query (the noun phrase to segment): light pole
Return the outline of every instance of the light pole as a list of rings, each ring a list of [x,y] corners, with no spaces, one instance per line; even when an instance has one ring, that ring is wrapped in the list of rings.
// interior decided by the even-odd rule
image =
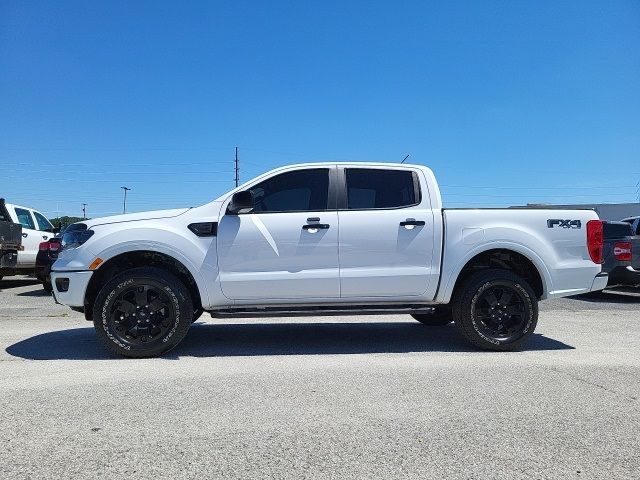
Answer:
[[[126,213],[126,203],[127,191],[130,191],[131,189],[125,186],[121,186],[120,188],[122,188],[124,192],[123,209],[123,214]]]
[[[86,219],[86,208],[87,204],[85,203],[82,204],[83,208],[82,206],[83,215],[83,219]]]

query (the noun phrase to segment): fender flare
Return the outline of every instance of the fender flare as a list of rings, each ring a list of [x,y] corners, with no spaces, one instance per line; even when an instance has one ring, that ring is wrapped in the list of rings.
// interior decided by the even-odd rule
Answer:
[[[501,241],[492,241],[477,245],[466,253],[464,257],[457,262],[455,267],[446,279],[442,278],[442,283],[437,295],[436,301],[439,303],[449,303],[451,299],[456,282],[461,272],[471,259],[480,254],[487,251],[500,249],[513,251],[522,255],[532,262],[536,268],[542,280],[543,292],[541,299],[547,298],[549,292],[553,290],[553,286],[552,277],[546,265],[541,256],[527,246],[515,242]]]
[[[201,300],[203,305],[209,305],[210,298],[209,291],[205,280],[201,274],[199,268],[194,265],[192,261],[178,250],[162,242],[148,241],[130,241],[120,242],[101,251],[94,256],[101,258],[105,263],[114,258],[122,254],[146,251],[160,253],[172,258],[184,266],[189,272],[193,278],[199,291]]]

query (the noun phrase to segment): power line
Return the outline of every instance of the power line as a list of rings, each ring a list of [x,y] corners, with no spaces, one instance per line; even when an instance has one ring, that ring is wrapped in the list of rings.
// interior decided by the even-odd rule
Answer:
[[[236,145],[235,150],[235,187],[239,187],[239,161],[238,152],[238,148]]]
[[[124,193],[123,208],[123,214],[127,213],[126,212],[126,205],[127,191],[129,191],[132,189],[125,186],[122,186],[119,188],[123,189]]]

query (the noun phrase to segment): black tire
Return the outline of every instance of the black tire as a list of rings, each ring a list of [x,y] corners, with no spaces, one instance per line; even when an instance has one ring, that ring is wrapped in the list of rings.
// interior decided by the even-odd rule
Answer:
[[[52,286],[51,282],[43,282],[43,287],[44,291],[48,293],[52,293]]]
[[[533,333],[538,321],[538,302],[534,291],[523,278],[507,270],[489,269],[472,274],[456,292],[453,301],[453,318],[456,326],[463,336],[472,344],[481,349],[497,351],[508,351],[518,349]]]
[[[453,318],[451,309],[448,305],[446,306],[438,306],[433,308],[433,313],[421,314],[410,314],[414,319],[420,322],[425,325],[432,326],[443,326],[447,325],[453,321]]]
[[[190,326],[194,310],[190,294],[185,286],[176,276],[162,269],[151,267],[143,267],[128,270],[116,276],[104,285],[97,296],[93,309],[94,326],[100,339],[107,349],[114,353],[128,357],[139,358],[158,356],[172,349],[185,337]]]

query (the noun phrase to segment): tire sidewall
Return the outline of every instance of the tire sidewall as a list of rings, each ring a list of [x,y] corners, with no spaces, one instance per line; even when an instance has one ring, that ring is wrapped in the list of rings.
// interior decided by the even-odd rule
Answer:
[[[122,273],[110,281],[100,290],[94,305],[94,325],[97,332],[109,349],[119,354],[131,357],[142,357],[155,356],[168,351],[180,342],[186,334],[189,328],[193,309],[190,295],[179,279],[167,272],[154,268],[139,268]],[[170,330],[160,339],[155,340],[148,345],[133,345],[123,342],[113,332],[110,317],[111,308],[121,293],[132,286],[141,283],[155,286],[168,296],[175,313]]]

